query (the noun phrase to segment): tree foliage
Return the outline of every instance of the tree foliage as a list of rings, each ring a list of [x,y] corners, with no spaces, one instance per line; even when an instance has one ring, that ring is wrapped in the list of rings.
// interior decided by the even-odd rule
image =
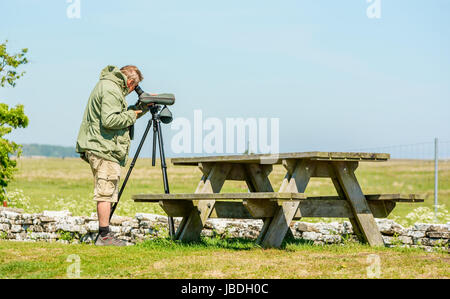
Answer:
[[[5,138],[4,136],[10,133],[13,129],[24,128],[28,125],[28,119],[24,112],[24,105],[18,105],[11,108],[6,104],[0,102],[0,186],[2,187],[0,190],[0,199],[4,200],[5,196],[3,187],[6,187],[12,178],[17,165],[15,160],[10,159],[10,155],[15,154],[20,157],[21,149],[19,145]],[[0,44],[0,87],[10,86],[13,87],[16,85],[16,81],[24,75],[24,72],[18,73],[17,68],[24,64],[28,63],[26,56],[28,49],[22,49],[19,53],[11,55],[7,52],[7,42]]]

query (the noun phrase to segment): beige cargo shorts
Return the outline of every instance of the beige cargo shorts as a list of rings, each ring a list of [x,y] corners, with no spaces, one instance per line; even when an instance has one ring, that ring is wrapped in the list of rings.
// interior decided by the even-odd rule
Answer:
[[[90,152],[86,152],[85,155],[91,167],[94,177],[94,194],[93,201],[101,201],[110,202],[114,203],[118,201],[118,186],[120,178],[121,168],[119,164],[114,162],[103,159]]]

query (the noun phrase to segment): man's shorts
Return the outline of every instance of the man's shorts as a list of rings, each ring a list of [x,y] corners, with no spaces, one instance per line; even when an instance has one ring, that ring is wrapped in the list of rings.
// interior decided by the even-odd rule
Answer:
[[[94,196],[93,200],[95,201],[118,202],[118,185],[120,178],[121,168],[119,164],[115,162],[109,161],[97,156],[90,152],[86,152],[85,155],[88,160],[92,170],[94,177]]]

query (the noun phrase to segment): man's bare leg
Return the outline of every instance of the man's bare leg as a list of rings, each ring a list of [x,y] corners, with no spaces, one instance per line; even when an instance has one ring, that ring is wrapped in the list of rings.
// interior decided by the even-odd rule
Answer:
[[[97,211],[99,222],[99,237],[95,245],[108,246],[112,245],[115,246],[126,246],[126,242],[118,239],[114,237],[110,234],[109,226],[110,222],[109,220],[112,203],[108,202],[101,201],[97,203]]]
[[[99,227],[108,227],[109,225],[109,220],[111,208],[111,204],[110,202],[100,201],[98,202],[97,203],[97,211],[99,222]]]

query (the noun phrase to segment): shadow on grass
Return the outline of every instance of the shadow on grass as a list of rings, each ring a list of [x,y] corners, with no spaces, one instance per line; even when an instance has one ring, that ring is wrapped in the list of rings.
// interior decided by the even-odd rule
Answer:
[[[242,250],[263,249],[260,245],[256,243],[256,239],[240,238],[227,238],[205,237],[201,237],[201,240],[196,242],[184,242],[177,240],[173,240],[169,238],[161,238],[145,241],[137,245],[139,247],[151,249],[162,249],[166,250],[168,249],[181,250],[204,249],[222,249],[242,251]],[[289,250],[289,251],[297,249],[319,247],[311,241],[300,239],[294,239],[290,238],[283,241],[280,250]]]
[[[177,240],[173,240],[169,238],[161,238],[150,240],[145,241],[135,246],[151,249],[159,249],[159,248],[167,250],[168,249],[181,250],[204,249],[217,249],[240,250],[249,250],[257,248],[262,248],[256,244],[255,240],[242,238],[221,238],[201,237],[201,240],[196,242],[184,242]]]

